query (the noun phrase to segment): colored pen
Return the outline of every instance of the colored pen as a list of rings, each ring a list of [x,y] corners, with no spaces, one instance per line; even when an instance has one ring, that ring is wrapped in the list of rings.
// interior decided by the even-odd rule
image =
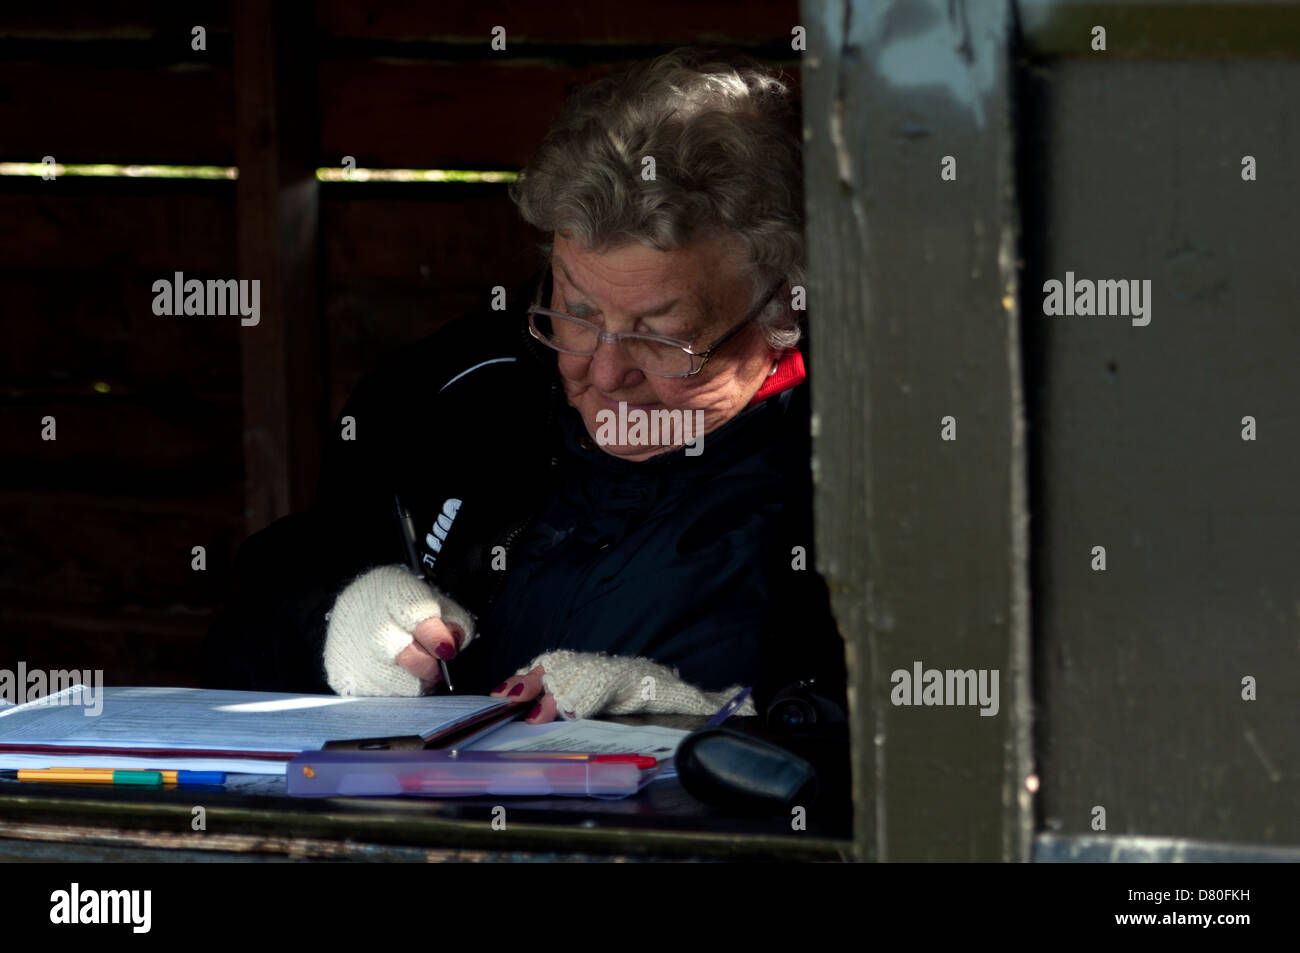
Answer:
[[[706,722],[706,727],[714,727],[723,723],[741,706],[752,691],[751,687],[746,687],[725,704]]]
[[[431,583],[426,574],[418,556],[416,545],[416,532],[412,518],[404,506],[399,496],[395,495],[395,499],[398,521],[410,568],[416,576]],[[453,688],[447,663],[443,659],[438,659],[444,685],[448,693],[452,692]]]
[[[588,754],[578,753],[530,751],[451,751],[447,753],[448,761],[473,762],[516,761],[542,761],[559,760],[615,764],[624,763],[633,764],[642,769],[648,769],[657,766],[658,762],[654,757],[635,754]]]
[[[157,773],[161,775],[164,784],[185,784],[224,785],[226,781],[226,772],[161,769],[139,769],[146,773]],[[83,774],[90,773],[99,774],[110,773],[116,769],[104,769],[73,767],[56,767],[49,770],[65,773],[74,773]]]
[[[30,781],[72,783],[110,784],[116,786],[159,787],[163,784],[163,777],[160,771],[78,769],[73,770],[57,769],[19,769],[0,771],[0,777],[15,778],[20,781]]]

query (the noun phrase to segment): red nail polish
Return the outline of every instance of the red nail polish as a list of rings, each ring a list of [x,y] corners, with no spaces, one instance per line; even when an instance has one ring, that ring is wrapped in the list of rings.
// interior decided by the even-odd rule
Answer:
[[[524,691],[525,687],[524,683],[520,682],[511,689],[508,694],[511,696],[519,695]]]
[[[456,649],[444,642],[440,642],[434,649],[434,654],[439,658],[443,660],[449,660],[454,657],[456,653]]]
[[[541,704],[539,702],[532,710],[527,717],[527,719],[533,719],[539,716],[542,710]]]
[[[491,694],[495,694],[504,690],[509,682],[503,682],[500,684],[489,693]]]

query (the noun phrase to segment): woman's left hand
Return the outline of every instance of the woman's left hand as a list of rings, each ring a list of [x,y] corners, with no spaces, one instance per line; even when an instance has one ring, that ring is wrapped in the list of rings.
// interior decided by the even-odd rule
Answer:
[[[554,722],[558,714],[569,720],[593,718],[602,714],[617,715],[650,713],[712,715],[741,689],[739,685],[715,691],[704,691],[682,680],[677,671],[646,658],[609,656],[604,654],[561,649],[555,649],[533,658],[533,667],[507,679],[490,694],[495,697],[518,701],[538,700],[525,720],[529,724]],[[747,698],[735,714],[752,716],[756,711],[752,698]]]
[[[554,695],[545,691],[542,679],[545,671],[543,665],[537,665],[524,675],[512,676],[491,692],[490,696],[513,701],[526,701],[538,698],[538,702],[525,719],[525,723],[534,724],[550,723],[557,717],[557,705]]]

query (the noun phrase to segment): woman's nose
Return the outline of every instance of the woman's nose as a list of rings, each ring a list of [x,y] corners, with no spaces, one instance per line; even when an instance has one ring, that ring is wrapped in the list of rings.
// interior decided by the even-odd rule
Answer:
[[[619,344],[601,341],[592,355],[590,373],[593,384],[601,391],[611,393],[639,384],[644,377],[643,373],[635,364],[631,362]]]

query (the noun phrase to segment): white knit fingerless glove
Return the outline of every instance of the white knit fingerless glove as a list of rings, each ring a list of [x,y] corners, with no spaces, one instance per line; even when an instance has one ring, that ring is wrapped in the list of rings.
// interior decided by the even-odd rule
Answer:
[[[555,696],[559,715],[572,719],[588,718],[598,714],[630,714],[643,712],[673,714],[712,715],[740,691],[740,685],[708,693],[681,680],[676,671],[647,659],[558,650],[542,654],[516,674],[523,675],[539,664],[544,668],[543,687]],[[752,698],[747,698],[734,715],[756,715]]]
[[[395,656],[412,643],[414,629],[422,621],[433,616],[460,627],[465,634],[461,649],[473,639],[476,631],[470,613],[400,565],[378,567],[363,574],[349,584],[337,598],[329,615],[323,659],[329,686],[341,696],[415,696],[421,694],[420,679],[397,664]]]

